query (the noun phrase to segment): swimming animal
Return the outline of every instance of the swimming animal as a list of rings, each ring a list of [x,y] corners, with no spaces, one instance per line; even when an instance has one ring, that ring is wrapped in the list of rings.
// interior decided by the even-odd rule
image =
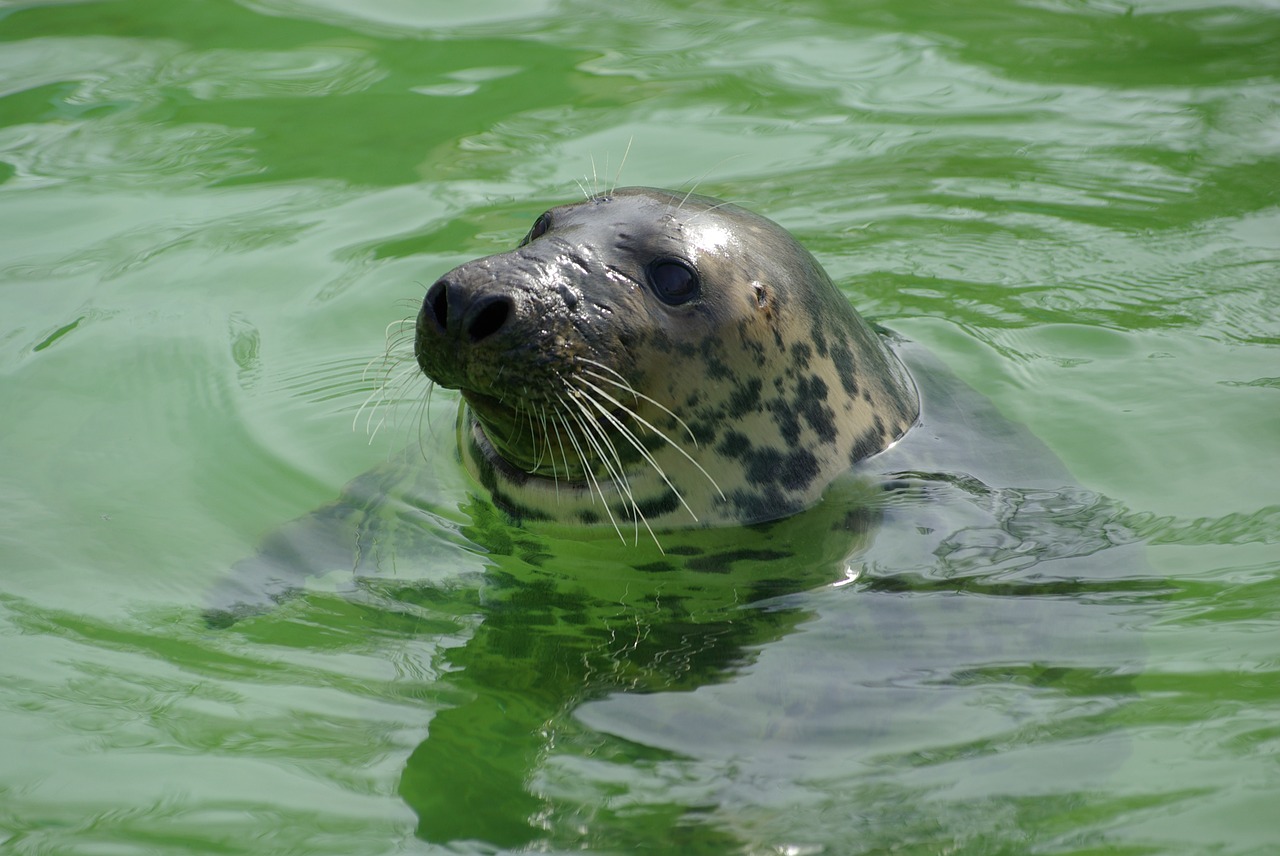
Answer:
[[[656,529],[749,524],[789,516],[816,503],[832,479],[901,438],[920,414],[916,387],[899,361],[838,290],[817,261],[782,226],[738,206],[703,196],[630,186],[544,212],[515,249],[466,263],[448,272],[428,289],[417,318],[414,348],[418,365],[439,386],[461,390],[459,444],[465,465],[501,508],[518,519]]]

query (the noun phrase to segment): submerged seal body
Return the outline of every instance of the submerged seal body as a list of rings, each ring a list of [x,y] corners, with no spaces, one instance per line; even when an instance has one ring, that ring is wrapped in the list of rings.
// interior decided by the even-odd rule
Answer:
[[[900,363],[836,288],[819,264],[789,233],[768,219],[715,199],[646,188],[626,188],[544,212],[516,249],[462,264],[429,287],[416,322],[415,355],[420,368],[438,385],[462,391],[459,436],[462,460],[499,506],[518,518],[661,529],[753,523],[788,516],[817,502],[826,486],[854,463],[886,448],[905,433],[920,413],[916,390]]]

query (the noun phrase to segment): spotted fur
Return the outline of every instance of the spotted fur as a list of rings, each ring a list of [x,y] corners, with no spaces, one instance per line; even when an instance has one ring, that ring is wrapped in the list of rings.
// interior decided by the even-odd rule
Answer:
[[[896,358],[837,290],[815,259],[782,228],[761,216],[713,199],[644,188],[627,188],[547,212],[518,249],[458,266],[429,290],[418,320],[415,350],[420,367],[439,385],[461,389],[460,444],[467,467],[499,505],[518,518],[651,529],[752,523],[787,516],[814,504],[831,481],[855,462],[888,447],[916,421],[919,407],[914,386]],[[694,274],[699,288],[692,298],[664,299],[653,279],[653,265],[674,260]]]

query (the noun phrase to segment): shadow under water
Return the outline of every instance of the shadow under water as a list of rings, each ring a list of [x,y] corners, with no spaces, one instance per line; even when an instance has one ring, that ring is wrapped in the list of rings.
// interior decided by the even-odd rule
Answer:
[[[540,783],[541,770],[552,753],[617,758],[620,764],[679,756],[681,750],[597,732],[580,713],[620,694],[684,693],[728,681],[748,670],[766,648],[815,618],[831,603],[819,594],[840,587],[876,606],[856,632],[878,642],[849,656],[860,663],[832,692],[857,707],[865,752],[887,751],[912,704],[937,702],[909,694],[848,696],[915,670],[958,682],[982,680],[1046,683],[1069,680],[1081,646],[1109,645],[1108,663],[1141,657],[1132,634],[1118,634],[1126,598],[1154,595],[1141,551],[1116,504],[1074,485],[1049,450],[908,344],[902,352],[922,388],[923,420],[904,441],[834,484],[820,505],[795,517],[751,527],[672,533],[621,544],[614,532],[515,527],[487,501],[461,493],[452,507],[434,485],[404,477],[408,463],[357,478],[336,503],[280,529],[223,583],[206,615],[214,626],[228,626],[305,587],[306,578],[341,572],[355,595],[399,609],[475,617],[464,642],[446,649],[440,697],[447,700],[405,765],[398,792],[419,817],[418,836],[433,843],[475,841],[486,847],[562,846],[634,849],[661,844],[688,853],[738,852],[751,836],[716,815],[717,807],[657,799],[622,812],[556,795]],[[1119,763],[1114,745],[1093,760],[1100,769]]]

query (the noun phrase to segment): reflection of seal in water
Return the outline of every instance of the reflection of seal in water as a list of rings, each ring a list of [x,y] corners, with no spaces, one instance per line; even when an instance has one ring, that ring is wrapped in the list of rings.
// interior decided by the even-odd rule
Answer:
[[[897,440],[918,417],[915,388],[897,360],[842,296],[813,257],[774,222],[718,200],[641,188],[628,188],[543,213],[517,249],[463,264],[429,288],[418,319],[414,352],[423,371],[439,385],[462,390],[461,443],[467,466],[499,504],[517,517],[587,523],[628,521],[655,527],[748,523],[786,516],[813,504],[836,476]]]

